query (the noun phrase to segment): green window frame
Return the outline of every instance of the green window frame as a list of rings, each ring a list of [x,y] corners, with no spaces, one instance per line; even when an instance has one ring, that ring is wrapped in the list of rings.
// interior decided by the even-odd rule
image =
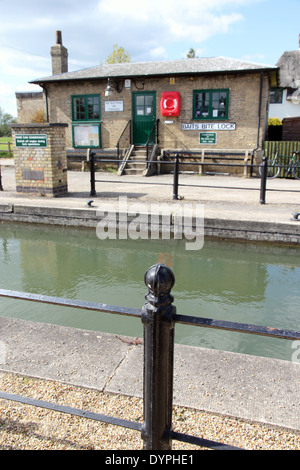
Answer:
[[[270,94],[270,104],[282,104],[283,100],[283,90],[282,88],[279,88],[275,89],[271,89]]]
[[[229,89],[204,89],[202,90],[193,90],[193,119],[202,120],[228,120],[229,98]]]
[[[101,147],[100,120],[100,94],[87,94],[85,95],[74,95],[71,97],[72,101],[72,130],[73,148],[93,148]]]
[[[87,95],[76,95],[72,96],[72,117],[73,121],[100,121],[100,95],[94,94]]]

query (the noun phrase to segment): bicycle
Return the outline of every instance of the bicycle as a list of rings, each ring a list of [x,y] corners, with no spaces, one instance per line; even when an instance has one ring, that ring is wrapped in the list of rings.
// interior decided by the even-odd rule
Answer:
[[[284,165],[279,161],[278,156],[278,151],[276,147],[274,157],[268,161],[267,174],[267,178],[275,178],[278,176],[282,169],[288,167],[283,177],[286,177],[291,171],[295,179],[300,179],[300,161],[296,159],[296,156],[300,154],[300,151],[293,151],[292,156],[290,160],[288,165]],[[262,171],[262,167],[260,165],[259,170],[260,176]]]

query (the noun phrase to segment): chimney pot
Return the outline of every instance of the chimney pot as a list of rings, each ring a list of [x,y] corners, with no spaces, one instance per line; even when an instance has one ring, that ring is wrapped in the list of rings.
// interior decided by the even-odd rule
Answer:
[[[62,45],[62,32],[60,31],[56,31],[56,44],[58,44]]]

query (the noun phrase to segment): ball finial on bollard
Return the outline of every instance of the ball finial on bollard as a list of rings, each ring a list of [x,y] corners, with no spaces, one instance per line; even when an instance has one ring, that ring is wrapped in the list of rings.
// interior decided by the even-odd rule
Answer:
[[[175,283],[175,278],[172,270],[168,267],[162,264],[157,264],[152,266],[146,271],[145,276],[145,283],[148,288],[150,293],[154,294],[157,297],[165,294],[169,294]]]

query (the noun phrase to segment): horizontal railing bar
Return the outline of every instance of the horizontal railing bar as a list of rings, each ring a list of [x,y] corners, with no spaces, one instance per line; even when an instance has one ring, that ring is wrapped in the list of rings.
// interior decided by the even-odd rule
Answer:
[[[182,315],[176,314],[173,320],[177,323],[197,326],[230,331],[266,336],[283,339],[293,340],[300,339],[300,332],[291,330],[279,329],[275,328],[256,325],[233,322],[227,321],[217,320],[206,318]]]
[[[233,322],[200,317],[176,314],[173,319],[176,323],[192,325],[203,327],[254,334],[284,339],[292,339],[290,340],[300,339],[300,332],[291,330],[281,329],[256,325]],[[50,304],[96,311],[137,317],[141,318],[141,310],[137,309],[117,306],[106,304],[69,299],[22,292],[0,289],[0,297],[14,298],[20,300],[32,301]]]
[[[247,167],[252,168],[256,167],[260,167],[260,164],[250,164],[242,163],[238,164],[232,163],[228,163],[210,162],[212,163],[204,162],[184,162],[180,161],[179,164],[181,165],[214,166],[224,166]],[[174,161],[166,161],[162,160],[158,161],[144,160],[128,160],[128,163],[151,163],[159,165],[163,165],[166,164],[170,165],[174,163]],[[113,159],[100,159],[94,158],[94,162],[103,163],[109,163],[107,162],[114,163],[123,162],[123,160]],[[229,160],[233,160],[235,159],[231,159]]]
[[[63,306],[89,310],[108,313],[124,315],[137,317],[141,318],[141,310],[132,308],[123,307],[100,303],[96,303],[85,301],[48,296],[36,294],[13,291],[0,289],[0,297],[15,298],[13,299],[25,300],[44,303]]]
[[[107,183],[126,184],[135,184],[144,185],[173,186],[173,183],[154,182],[140,181],[124,181],[118,180],[120,181],[112,180],[94,180],[95,183],[99,183],[103,182]],[[186,184],[178,182],[178,187],[187,187],[204,188],[209,189],[216,188],[220,188],[224,189],[224,186],[209,185],[211,186],[204,185]],[[268,191],[279,192],[289,192],[296,193],[300,192],[300,190],[292,189],[286,189],[268,188]],[[255,187],[251,188],[247,187],[232,187],[226,186],[226,189],[241,190],[245,190],[256,191],[260,188]]]
[[[93,412],[83,410],[64,405],[61,405],[45,401],[8,393],[0,391],[0,398],[42,408],[50,410],[69,414],[110,424],[128,428],[139,431],[142,429],[142,424],[135,422],[130,421]]]
[[[189,443],[190,444],[194,444],[199,446],[216,450],[245,450],[243,449],[238,447],[232,446],[214,441],[201,438],[198,437],[172,431],[170,431],[170,435],[171,439],[176,440],[183,442]]]
[[[109,424],[116,425],[141,432],[142,428],[142,423],[139,423],[110,416],[71,407],[66,405],[62,405],[46,401],[41,400],[0,391],[0,399],[3,399],[50,410],[52,411],[64,413]],[[214,441],[204,439],[198,437],[172,431],[170,433],[171,439],[197,445],[202,447],[209,448],[216,450],[242,450],[239,448]]]
[[[155,183],[151,182],[143,181],[144,182],[138,181],[129,181],[103,180],[94,180],[94,182],[104,182],[108,183],[125,184],[134,184],[147,185],[145,184],[152,185],[157,185],[172,186],[172,183],[154,182]]]

